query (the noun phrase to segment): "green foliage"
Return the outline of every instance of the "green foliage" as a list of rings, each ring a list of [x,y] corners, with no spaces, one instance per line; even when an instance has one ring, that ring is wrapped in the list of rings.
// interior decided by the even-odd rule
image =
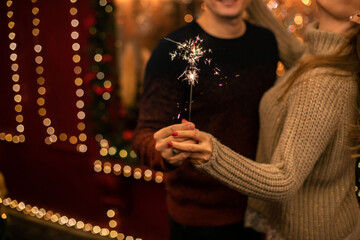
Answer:
[[[108,143],[107,149],[111,148],[110,154],[101,157],[104,159],[110,159],[119,160],[123,163],[131,165],[138,164],[138,160],[131,148],[132,131],[137,117],[137,110],[126,108],[122,103],[119,93],[118,74],[116,60],[116,49],[115,44],[116,40],[115,11],[115,5],[110,1],[101,0],[103,1],[93,0],[92,5],[95,15],[86,20],[86,25],[89,29],[89,44],[88,51],[90,62],[90,71],[84,78],[84,82],[89,85],[89,91],[90,104],[89,108],[92,132],[97,136],[96,138],[100,144],[100,139],[106,139]],[[126,154],[123,153],[121,157],[119,154],[121,150],[125,150]]]

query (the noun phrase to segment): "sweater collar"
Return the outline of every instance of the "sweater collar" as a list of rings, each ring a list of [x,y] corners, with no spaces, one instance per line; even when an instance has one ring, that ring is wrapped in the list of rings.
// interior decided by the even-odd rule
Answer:
[[[313,23],[309,24],[306,30],[306,35],[308,42],[308,49],[311,54],[316,55],[331,55],[337,52],[337,50],[341,48],[344,44],[348,44],[349,43],[349,39],[341,35],[335,33],[323,31],[318,29],[319,25],[318,21]]]

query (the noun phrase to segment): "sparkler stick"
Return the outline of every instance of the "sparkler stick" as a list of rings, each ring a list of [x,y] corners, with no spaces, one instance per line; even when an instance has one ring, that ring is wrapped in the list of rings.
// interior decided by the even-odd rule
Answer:
[[[191,85],[190,88],[190,92],[189,107],[189,111],[188,120],[190,123],[191,119],[191,115],[192,101],[192,97],[193,85]]]
[[[174,43],[178,45],[177,50],[171,53],[170,52],[171,60],[173,60],[176,58],[180,58],[188,63],[188,65],[182,74],[177,78],[179,79],[183,78],[183,81],[186,80],[190,86],[189,112],[189,116],[188,120],[191,121],[192,96],[193,92],[193,87],[198,81],[198,74],[200,69],[196,67],[199,61],[204,55],[207,52],[211,52],[211,50],[203,50],[200,44],[203,40],[198,36],[194,40],[190,39],[182,43],[173,40],[169,38],[163,38],[166,40]],[[205,63],[210,63],[212,59],[205,59]]]

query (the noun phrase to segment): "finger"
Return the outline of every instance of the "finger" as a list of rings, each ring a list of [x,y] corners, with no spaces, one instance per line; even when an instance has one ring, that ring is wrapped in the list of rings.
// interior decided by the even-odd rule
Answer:
[[[196,144],[199,142],[193,139],[187,139],[184,141],[180,141],[184,143]],[[178,138],[173,138],[176,139]]]
[[[201,145],[192,143],[184,142],[169,142],[168,144],[170,147],[170,145],[174,148],[181,151],[190,152],[198,152],[207,151]]]
[[[169,157],[170,158],[165,159],[166,161],[172,165],[176,166],[180,166],[184,160],[188,158],[190,155],[190,153],[186,152],[181,152],[177,154],[177,155]]]
[[[172,132],[171,127],[173,126],[167,126],[169,127],[165,127],[161,129],[154,133],[154,139],[157,141],[161,139],[163,139],[169,137],[171,134],[171,130]]]
[[[205,133],[202,132],[197,129],[193,130],[189,130],[185,131],[183,130],[177,131],[172,133],[172,136],[177,137],[186,138],[190,138],[199,142],[205,141],[208,137]]]
[[[172,132],[180,130],[191,130],[195,129],[195,125],[194,124],[190,122],[186,122],[186,123],[179,124],[175,124],[167,127],[165,127],[157,131],[154,135],[154,139],[157,140],[165,138],[171,135],[172,133]]]
[[[194,130],[195,128],[195,124],[191,122],[184,122],[184,123],[172,125],[171,128],[172,132],[182,130]]]
[[[171,136],[170,141],[182,142],[195,143],[196,143],[196,141],[192,139],[186,138],[176,137],[172,137]]]
[[[161,152],[168,149],[170,147],[169,142],[184,142],[191,143],[195,143],[197,142],[191,139],[185,138],[176,138],[172,136],[169,136],[169,137],[162,139],[157,140],[155,144],[155,150],[159,152]]]
[[[170,140],[171,142],[173,138],[174,140],[174,138],[170,136],[171,137],[168,137],[163,139],[159,139],[155,141],[155,150],[159,152],[161,152],[168,149],[169,147],[168,143]]]
[[[169,148],[168,148],[160,152],[161,157],[167,161],[170,159],[171,159],[179,153],[181,152],[177,150],[173,150],[175,149],[171,147]]]

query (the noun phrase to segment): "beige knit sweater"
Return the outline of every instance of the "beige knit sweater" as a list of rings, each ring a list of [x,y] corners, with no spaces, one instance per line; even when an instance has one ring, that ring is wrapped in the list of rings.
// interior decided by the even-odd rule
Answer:
[[[285,239],[337,240],[343,239],[353,231],[360,213],[354,189],[355,181],[355,160],[351,158],[351,152],[348,146],[354,146],[355,142],[350,141],[350,133],[356,121],[358,88],[355,76],[351,77],[341,77],[329,73],[339,73],[339,70],[328,68],[317,68],[308,72],[295,81],[283,99],[279,101],[279,97],[283,92],[283,86],[292,70],[288,71],[263,97],[260,106],[260,120],[261,127],[256,162],[240,155],[223,145],[213,135],[213,155],[209,162],[197,167],[231,187],[250,196],[248,205],[267,219],[269,224]],[[348,43],[347,39],[339,35],[317,30],[315,25],[311,25],[307,31],[308,45],[306,54],[333,54],[341,45]]]

